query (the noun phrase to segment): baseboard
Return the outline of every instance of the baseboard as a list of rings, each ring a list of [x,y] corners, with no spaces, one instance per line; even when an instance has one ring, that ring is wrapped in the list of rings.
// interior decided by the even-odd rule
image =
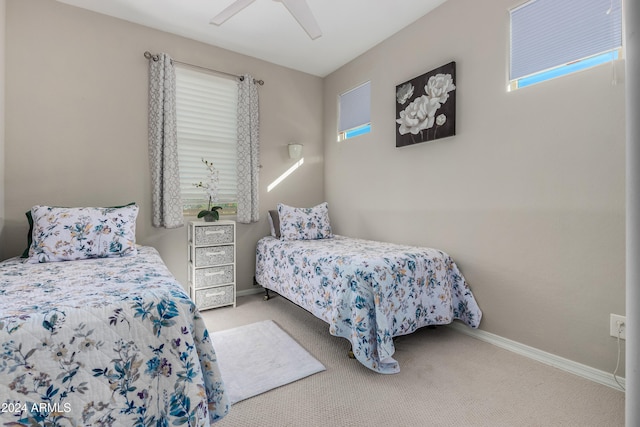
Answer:
[[[618,390],[623,391],[620,386],[625,387],[625,378],[618,377],[619,386],[610,372],[602,371],[556,355],[502,337],[482,330],[473,329],[462,323],[457,321],[447,326],[455,330],[480,340],[545,364],[612,388]],[[258,286],[251,289],[237,291],[237,297],[264,293],[264,288]]]
[[[455,322],[447,326],[457,331],[523,356],[557,368],[603,385],[608,386],[617,390],[624,391],[616,382],[612,373],[599,370],[558,356],[499,336],[482,330],[473,329],[459,322]],[[625,385],[625,379],[618,376],[618,380],[623,388]]]
[[[253,289],[249,289],[241,290],[236,292],[236,296],[238,297],[256,294],[265,292],[264,288],[260,287],[254,287]]]

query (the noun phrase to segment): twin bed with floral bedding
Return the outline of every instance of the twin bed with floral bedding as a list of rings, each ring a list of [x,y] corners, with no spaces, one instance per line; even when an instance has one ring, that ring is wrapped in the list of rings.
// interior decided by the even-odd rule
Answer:
[[[13,258],[0,263],[0,425],[47,425],[52,426],[85,425],[129,426],[138,425],[174,425],[207,426],[226,415],[229,405],[208,331],[194,304],[166,267],[155,248],[135,245],[135,224],[138,208],[135,204],[115,208],[57,208],[36,205],[31,211],[33,225],[32,238],[26,258]]]
[[[400,368],[393,356],[395,351],[393,337],[408,334],[423,326],[448,324],[457,318],[473,328],[479,327],[482,314],[467,283],[452,258],[441,250],[415,247],[350,238],[333,234],[330,226],[327,203],[312,208],[295,208],[279,203],[277,211],[270,211],[271,235],[259,240],[256,251],[256,281],[266,289],[276,292],[328,323],[330,334],[349,340],[356,359],[365,366],[377,372],[390,374],[399,372]]]

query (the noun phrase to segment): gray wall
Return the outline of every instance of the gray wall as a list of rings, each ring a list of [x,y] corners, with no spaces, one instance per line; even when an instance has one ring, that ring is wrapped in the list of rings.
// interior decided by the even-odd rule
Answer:
[[[4,211],[4,180],[5,162],[4,158],[5,132],[5,38],[6,16],[6,0],[0,0],[0,237],[2,236],[4,227],[5,212]]]
[[[481,329],[605,371],[615,368],[616,340],[608,335],[608,313],[625,314],[624,275],[624,101],[625,81],[622,61],[511,93],[505,92],[508,69],[508,8],[520,3],[516,1],[475,2],[470,0],[449,0],[436,10],[323,80],[238,54],[48,0],[8,0],[6,14],[6,100],[4,187],[5,222],[0,239],[2,259],[20,253],[26,244],[25,212],[34,204],[81,205],[109,205],[136,200],[141,206],[138,228],[138,242],[157,247],[173,273],[184,283],[186,279],[186,230],[156,230],[150,225],[150,183],[147,154],[147,63],[141,53],[165,51],[177,59],[236,73],[249,72],[267,82],[260,88],[262,121],[261,222],[238,227],[239,289],[251,289],[255,242],[267,232],[265,211],[280,201],[306,207],[327,198],[333,226],[342,234],[441,248],[455,257],[485,313]],[[395,149],[395,85],[453,60],[457,62],[458,135],[427,144]],[[336,95],[366,80],[372,80],[372,133],[347,142],[336,143]],[[270,193],[265,187],[292,165],[286,154],[286,143],[292,140],[305,144],[305,165]],[[615,67],[617,85],[611,85]]]
[[[640,128],[637,118],[640,113],[640,78],[640,44],[638,38],[638,30],[640,26],[640,5],[636,2],[628,2],[626,10],[625,28],[626,36],[626,70],[628,77],[627,85],[626,114],[627,119],[626,172],[626,209],[627,219],[626,248],[627,272],[626,283],[626,334],[627,338],[625,356],[626,362],[625,421],[627,426],[635,426],[640,425],[640,407],[637,403],[640,399],[640,314],[637,309],[640,301],[640,266],[637,261],[640,256]]]
[[[616,340],[609,336],[609,313],[625,314],[625,97],[624,64],[623,60],[513,92],[507,92],[509,49],[509,9],[522,2],[518,0],[475,1],[471,0],[449,0],[434,11],[324,79],[325,192],[336,232],[353,236],[439,248],[454,256],[485,314],[480,329],[605,371],[613,371],[616,363]],[[457,62],[457,136],[397,149],[395,145],[395,86],[453,60]],[[336,142],[337,95],[367,80],[372,84],[372,133],[343,142]]]
[[[322,79],[187,39],[49,0],[9,0],[7,4],[6,91],[6,145],[5,193],[6,221],[2,236],[2,258],[17,255],[26,247],[27,222],[23,214],[35,204],[74,206],[107,206],[136,201],[141,207],[137,225],[138,242],[156,247],[174,275],[185,285],[187,274],[186,228],[171,230],[153,229],[150,218],[151,195],[147,143],[147,108],[148,66],[143,51],[166,52],[178,60],[237,74],[248,72],[266,83],[259,88],[261,121],[261,174],[260,179],[261,221],[255,225],[238,225],[238,289],[252,289],[256,241],[269,232],[265,213],[279,202],[303,206],[321,202],[323,197],[322,128]],[[293,176],[268,193],[267,186],[295,162],[288,158],[286,144],[292,140],[303,143],[305,163]]]

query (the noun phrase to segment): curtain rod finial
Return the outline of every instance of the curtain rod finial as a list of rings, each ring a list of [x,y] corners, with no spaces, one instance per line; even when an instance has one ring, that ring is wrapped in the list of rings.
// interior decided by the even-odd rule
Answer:
[[[159,57],[158,55],[154,55],[149,52],[150,51],[145,51],[143,56],[149,60],[158,61]]]

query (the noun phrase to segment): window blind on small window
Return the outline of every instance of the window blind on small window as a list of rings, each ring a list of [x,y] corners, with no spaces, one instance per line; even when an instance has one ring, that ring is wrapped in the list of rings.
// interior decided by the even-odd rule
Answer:
[[[510,81],[535,73],[619,48],[622,44],[622,23],[621,0],[532,0],[510,11],[511,19],[511,48]]]
[[[370,81],[363,84],[339,96],[339,118],[338,131],[343,132],[370,123],[370,105],[371,101],[370,88]]]
[[[219,203],[236,202],[237,114],[237,84],[235,80],[176,66],[176,103],[178,150],[182,199],[185,206],[207,201],[206,191],[193,185],[199,182],[207,183],[208,170],[202,159],[212,162],[214,166],[219,172]]]

